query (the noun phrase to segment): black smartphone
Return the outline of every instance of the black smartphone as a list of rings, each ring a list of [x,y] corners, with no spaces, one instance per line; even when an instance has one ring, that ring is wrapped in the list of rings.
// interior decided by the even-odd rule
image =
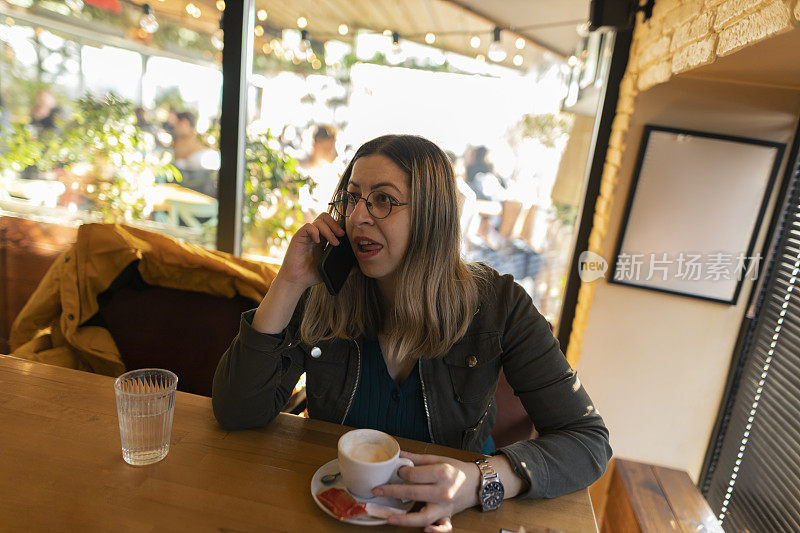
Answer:
[[[346,234],[341,237],[337,237],[339,241],[339,245],[335,246],[328,242],[325,247],[318,264],[318,270],[330,294],[335,296],[340,291],[347,279],[357,261],[349,240]]]

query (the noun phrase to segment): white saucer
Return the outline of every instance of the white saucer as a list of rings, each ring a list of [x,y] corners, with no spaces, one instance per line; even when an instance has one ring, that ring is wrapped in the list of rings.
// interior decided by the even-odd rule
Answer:
[[[315,473],[312,478],[310,487],[312,496],[317,505],[327,514],[338,519],[317,497],[318,493],[331,488],[338,488],[347,490],[341,476],[337,477],[336,482],[329,484],[323,484],[321,480],[324,475],[339,473],[338,459],[333,459],[319,468]],[[398,499],[383,497],[374,497],[369,499],[353,496],[358,502],[369,502],[393,507],[407,511],[411,509],[414,503],[413,501],[404,502]],[[343,522],[365,526],[382,525],[387,523],[386,519],[374,517],[366,515],[340,520]]]

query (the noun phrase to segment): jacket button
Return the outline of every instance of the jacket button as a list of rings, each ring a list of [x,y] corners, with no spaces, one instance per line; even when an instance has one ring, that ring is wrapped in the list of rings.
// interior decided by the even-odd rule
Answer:
[[[74,315],[70,313],[69,315],[68,313],[68,319],[70,320],[74,320]]]
[[[321,356],[322,352],[320,348],[316,346],[312,348],[311,352],[310,352],[312,357],[317,358],[319,358]]]
[[[476,356],[472,355],[471,355],[466,358],[466,362],[467,366],[471,368],[476,366],[477,362],[477,360]]]

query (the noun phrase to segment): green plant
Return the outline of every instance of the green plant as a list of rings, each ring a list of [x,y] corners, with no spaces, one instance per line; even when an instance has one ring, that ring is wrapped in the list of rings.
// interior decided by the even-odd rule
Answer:
[[[561,225],[572,226],[574,225],[578,215],[578,206],[571,205],[560,202],[553,201],[553,206],[555,213],[555,218]]]
[[[559,113],[555,114],[527,114],[516,124],[511,133],[512,141],[518,143],[521,138],[531,138],[536,140],[544,146],[551,148],[555,147],[556,141],[570,131],[574,118],[572,114]]]
[[[71,117],[59,119],[55,128],[37,132],[26,123],[12,122],[9,134],[0,138],[0,170],[10,169],[18,172],[29,166],[34,166],[41,171],[59,171],[72,190],[79,190],[88,210],[99,215],[106,222],[128,221],[146,218],[150,213],[145,194],[159,173],[171,181],[181,181],[180,173],[168,160],[153,153],[153,141],[137,126],[133,103],[109,93],[99,98],[88,94],[76,102]]]
[[[314,185],[312,180],[299,174],[296,167],[297,161],[283,152],[278,141],[267,132],[263,134],[249,134],[246,142],[245,155],[247,174],[244,184],[243,224],[245,237],[264,248],[281,247],[299,227],[302,219],[302,209],[297,202],[300,190],[304,185],[312,189]]]
[[[197,114],[196,110],[187,106],[177,86],[172,86],[167,88],[160,90],[155,98],[154,103],[156,109],[164,107],[167,110],[173,110],[177,112],[191,111],[192,113]]]

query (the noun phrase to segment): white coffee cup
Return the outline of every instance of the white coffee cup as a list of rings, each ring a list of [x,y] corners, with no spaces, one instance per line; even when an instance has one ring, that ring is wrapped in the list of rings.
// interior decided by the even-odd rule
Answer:
[[[369,429],[357,429],[348,432],[338,440],[338,463],[341,474],[348,491],[355,496],[363,498],[373,498],[372,488],[389,483],[405,483],[402,479],[397,476],[397,470],[402,466],[414,466],[411,460],[399,457],[400,447],[396,440],[389,435],[380,431]]]

